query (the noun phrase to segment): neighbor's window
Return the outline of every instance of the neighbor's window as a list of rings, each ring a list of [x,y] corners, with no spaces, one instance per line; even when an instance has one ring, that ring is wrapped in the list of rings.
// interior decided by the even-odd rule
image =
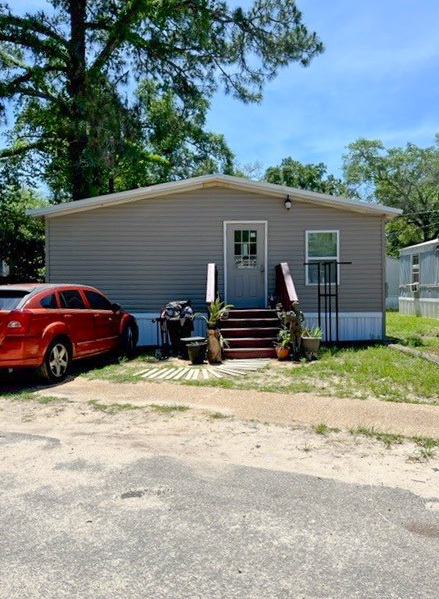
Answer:
[[[412,283],[419,283],[420,281],[420,269],[419,256],[418,254],[414,254],[413,256],[412,254]]]
[[[329,266],[325,267],[323,263],[328,262],[335,263],[330,268],[330,279],[333,284],[336,280],[336,273],[339,250],[339,231],[306,231],[306,262],[311,264],[306,265],[306,285],[318,285],[318,276],[319,270],[318,263],[320,263],[320,282],[324,284],[324,271],[326,267],[327,276],[329,276]]]

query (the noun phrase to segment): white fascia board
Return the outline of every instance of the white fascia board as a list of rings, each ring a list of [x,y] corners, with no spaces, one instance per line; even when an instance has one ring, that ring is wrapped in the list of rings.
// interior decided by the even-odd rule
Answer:
[[[179,181],[170,182],[117,193],[100,196],[48,207],[31,210],[27,212],[30,216],[39,217],[43,216],[52,217],[93,209],[136,201],[153,197],[162,196],[217,186],[246,191],[277,197],[283,197],[290,195],[301,201],[313,203],[333,208],[383,216],[392,217],[402,214],[401,210],[395,208],[314,192],[274,184],[218,174],[201,176]]]

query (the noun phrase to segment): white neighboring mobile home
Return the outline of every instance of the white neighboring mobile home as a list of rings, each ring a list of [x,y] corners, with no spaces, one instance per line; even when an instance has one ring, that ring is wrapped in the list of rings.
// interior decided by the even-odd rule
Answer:
[[[400,251],[400,280],[399,309],[400,313],[439,318],[439,238],[404,248]]]
[[[335,261],[352,263],[338,266],[340,340],[363,340],[382,339],[385,333],[385,221],[402,212],[394,208],[224,175],[209,175],[32,210],[29,214],[46,219],[46,279],[51,282],[75,282],[97,286],[137,317],[140,329],[140,344],[156,343],[156,328],[151,321],[169,300],[191,299],[196,310],[206,310],[206,275],[208,263],[215,263],[220,296],[237,307],[266,308],[269,295],[276,293],[276,265],[288,262],[299,301],[309,324],[317,324],[317,261]]]

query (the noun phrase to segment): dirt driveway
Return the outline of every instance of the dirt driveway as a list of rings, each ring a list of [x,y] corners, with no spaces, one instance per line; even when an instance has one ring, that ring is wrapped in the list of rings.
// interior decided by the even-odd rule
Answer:
[[[291,396],[214,388],[181,386],[162,383],[118,384],[79,377],[60,386],[39,390],[36,395],[44,404],[33,401],[5,401],[1,404],[2,430],[44,435],[62,439],[64,443],[81,444],[81,451],[98,459],[112,448],[122,461],[146,454],[176,456],[194,464],[200,461],[224,466],[230,464],[251,466],[309,474],[348,482],[404,488],[426,498],[439,497],[439,450],[424,451],[413,442],[398,440],[386,444],[363,434],[351,434],[356,430],[436,436],[439,426],[439,408],[433,406],[315,397],[304,395]],[[320,435],[308,426],[326,423]]]

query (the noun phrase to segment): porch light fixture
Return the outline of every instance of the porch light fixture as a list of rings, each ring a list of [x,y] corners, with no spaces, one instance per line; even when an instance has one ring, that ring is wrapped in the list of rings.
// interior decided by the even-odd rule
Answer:
[[[289,195],[288,195],[285,201],[284,200],[284,205],[286,209],[286,210],[290,210],[292,206],[292,202]]]

